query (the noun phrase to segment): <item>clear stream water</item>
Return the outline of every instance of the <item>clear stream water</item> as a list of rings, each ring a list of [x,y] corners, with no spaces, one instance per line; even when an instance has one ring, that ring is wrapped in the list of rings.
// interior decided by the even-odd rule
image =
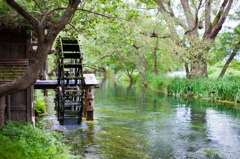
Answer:
[[[83,121],[81,125],[59,125],[55,114],[53,101],[54,95],[54,91],[49,91],[49,96],[47,99],[48,111],[48,115],[38,119],[38,123],[47,129],[61,132],[73,147],[72,152],[76,155],[80,155],[86,158],[106,158],[127,159],[125,158],[138,159],[150,158],[157,159],[166,159],[170,158],[174,159],[197,158],[209,158],[240,159],[240,106],[230,105],[208,101],[188,99],[182,99],[171,97],[167,97],[148,89],[144,89],[137,86],[133,87],[129,87],[123,83],[116,83],[112,80],[101,80],[100,88],[95,90],[95,100],[94,104],[95,110],[94,114],[95,118],[94,121]]]

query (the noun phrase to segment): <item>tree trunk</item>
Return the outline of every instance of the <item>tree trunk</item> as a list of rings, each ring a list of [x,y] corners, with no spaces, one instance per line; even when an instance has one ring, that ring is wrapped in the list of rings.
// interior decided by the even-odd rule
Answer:
[[[158,71],[157,60],[157,56],[158,42],[158,37],[156,40],[156,45],[154,49],[154,71],[155,75],[158,75]]]
[[[228,59],[223,67],[221,72],[218,77],[218,79],[223,77],[229,65],[237,53],[239,49],[240,41],[236,46]]]
[[[188,63],[185,62],[185,67],[186,77],[189,78],[189,70]]]
[[[142,61],[143,59],[145,73],[147,73],[147,62],[145,57],[143,53]]]
[[[134,81],[133,77],[130,75],[128,75],[130,81],[130,85],[132,85]]]
[[[204,77],[208,77],[207,70],[207,66],[206,59],[201,59],[197,58],[199,59],[194,59],[193,63],[191,65],[191,70],[189,76],[190,74],[189,78],[191,79],[193,78]]]
[[[47,80],[48,76],[48,59],[47,57],[44,63],[43,70],[43,75],[42,80]]]
[[[4,121],[5,115],[4,117],[5,111],[5,97],[0,97],[0,126],[3,126],[4,125]]]
[[[143,73],[142,68],[142,62],[139,62],[139,64],[138,69],[143,81],[145,87],[147,87],[147,81]]]

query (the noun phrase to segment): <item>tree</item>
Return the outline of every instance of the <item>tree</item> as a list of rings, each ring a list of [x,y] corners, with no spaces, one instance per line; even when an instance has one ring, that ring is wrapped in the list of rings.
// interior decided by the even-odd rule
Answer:
[[[192,40],[200,42],[207,40],[213,42],[221,29],[232,6],[234,0],[224,0],[218,8],[218,1],[206,0],[195,0],[191,1],[187,0],[181,0],[179,4],[170,0],[146,1],[140,1],[146,3],[148,7],[153,7],[151,6],[157,5],[159,10],[164,18],[168,28],[171,38],[178,46],[187,48],[192,46],[190,46],[196,42],[192,42]],[[207,77],[207,70],[206,53],[197,51],[199,53],[191,52],[185,57],[176,51],[180,58],[185,64],[186,68],[186,73],[189,73],[188,66],[188,62],[191,66],[190,73],[190,77],[196,77],[203,76]],[[208,52],[210,48],[208,45],[206,52]],[[179,11],[177,15],[175,14],[176,10]],[[200,49],[205,50],[202,45]],[[204,29],[201,34],[201,29]],[[195,48],[196,51],[200,48]],[[214,16],[214,18],[211,17]],[[178,28],[181,27],[181,29]]]
[[[225,36],[222,37],[225,38],[221,40],[226,41],[229,43],[230,43],[231,51],[230,55],[227,60],[223,67],[221,72],[218,77],[218,78],[222,78],[224,75],[229,65],[237,54],[239,52],[240,48],[240,25],[238,25],[235,29],[234,27],[234,32],[225,33]],[[240,20],[240,15],[238,15],[236,19],[239,20]]]
[[[14,12],[22,16],[31,26],[36,36],[38,42],[38,46],[36,52],[30,49],[29,66],[25,74],[13,82],[11,82],[0,85],[0,97],[2,97],[21,90],[25,89],[30,86],[34,84],[37,78],[46,58],[52,47],[52,45],[55,39],[62,30],[67,29],[66,25],[69,24],[74,30],[83,31],[87,28],[93,26],[92,22],[97,19],[97,16],[102,16],[108,18],[115,18],[116,12],[112,11],[116,8],[119,1],[103,1],[97,2],[91,0],[87,1],[76,0],[62,1],[53,1],[37,0],[29,1],[28,0],[26,4],[19,0],[4,0],[6,3],[1,2],[0,5],[8,5],[13,9],[10,9],[6,12]],[[76,15],[75,17],[74,14],[77,10],[81,12]],[[80,25],[75,26],[73,25],[80,21]],[[104,15],[104,13],[112,14],[114,16]],[[83,26],[89,26],[84,28]],[[69,23],[73,22],[74,24]],[[102,11],[102,13],[99,12]]]

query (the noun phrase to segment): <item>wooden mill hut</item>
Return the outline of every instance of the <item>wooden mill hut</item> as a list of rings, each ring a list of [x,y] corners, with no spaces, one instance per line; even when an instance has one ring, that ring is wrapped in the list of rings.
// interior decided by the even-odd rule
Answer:
[[[24,74],[27,69],[29,63],[28,56],[28,43],[29,37],[24,29],[3,29],[2,30],[0,26],[0,85],[6,82],[10,82],[16,79]],[[33,100],[33,92],[34,90],[32,85],[29,88],[2,98],[1,99],[0,121],[3,117],[5,118],[1,120],[13,120],[21,122],[27,121],[33,124],[35,123],[35,118]]]

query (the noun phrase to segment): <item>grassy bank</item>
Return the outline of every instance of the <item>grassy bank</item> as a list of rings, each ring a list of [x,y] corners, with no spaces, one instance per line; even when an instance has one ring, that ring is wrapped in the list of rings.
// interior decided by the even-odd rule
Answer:
[[[170,95],[178,97],[189,97],[202,98],[206,98],[214,100],[226,100],[236,102],[234,103],[240,102],[240,76],[231,74],[227,74],[226,76],[221,79],[218,80],[215,76],[210,76],[210,78],[199,78],[190,80],[185,78],[173,77],[174,78],[167,77],[161,74],[158,75],[150,74],[146,75],[145,76],[148,82],[148,87],[149,87],[155,90],[163,92],[168,95]],[[128,77],[122,73],[118,73],[119,80],[128,80]],[[136,83],[139,84],[141,83],[141,78],[138,74],[134,74],[134,78]]]
[[[179,97],[190,97],[188,96],[199,98],[210,98],[214,100],[227,100],[231,101],[238,102],[240,101],[240,84],[239,77],[237,76],[228,76],[218,80],[219,79],[207,78],[199,78],[190,80],[185,78],[177,78],[179,77],[172,78],[168,78],[161,76],[149,75],[151,76],[147,76],[148,81],[151,87],[158,90],[162,91],[168,94],[169,95],[171,95]]]
[[[0,128],[0,158],[5,159],[13,159],[11,158],[18,159],[50,159],[52,158],[57,159],[74,158],[70,154],[69,147],[63,143],[64,139],[60,134],[53,132],[47,132],[43,130],[38,128],[34,128],[31,124],[22,124],[15,122],[8,121],[6,125]]]

